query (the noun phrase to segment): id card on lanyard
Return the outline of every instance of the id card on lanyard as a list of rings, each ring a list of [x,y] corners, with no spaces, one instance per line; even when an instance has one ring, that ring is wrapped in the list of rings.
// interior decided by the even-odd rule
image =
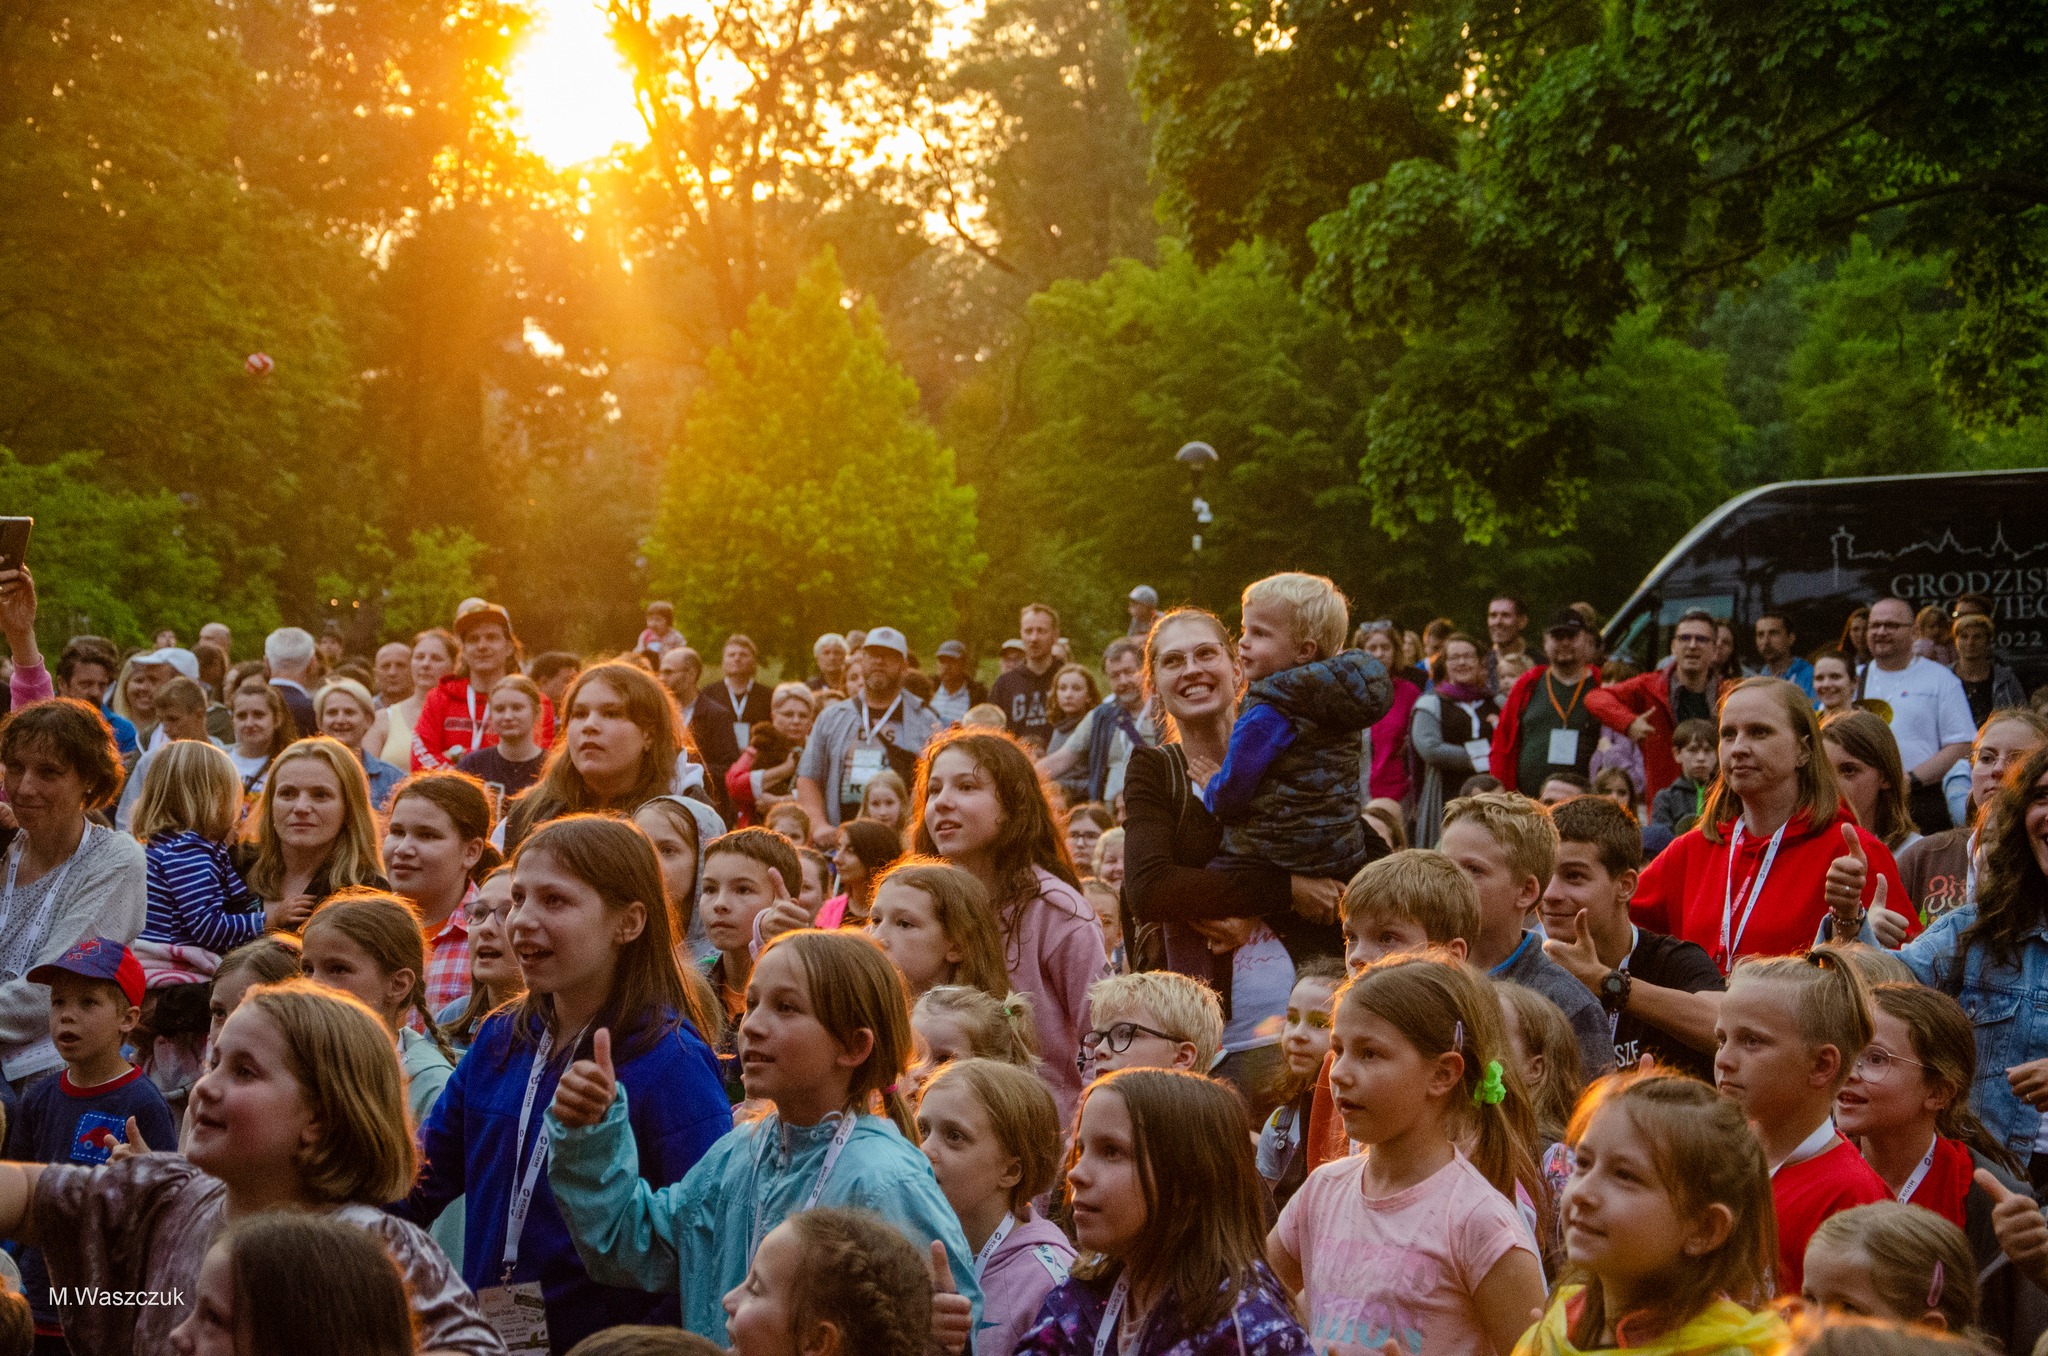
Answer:
[[[1735,914],[1733,878],[1744,833],[1744,820],[1738,814],[1731,834],[1727,872],[1724,881],[1724,901],[1715,961],[1724,975],[1731,971],[1735,950],[1740,944],[1748,923],[1760,898],[1789,824],[1781,825],[1771,838],[1758,870],[1744,891],[1744,903],[1739,918]]]
[[[477,1292],[482,1317],[495,1329],[512,1356],[542,1356],[550,1351],[545,1306],[539,1282],[512,1283],[523,1231],[542,1170],[549,1156],[545,1127],[537,1137],[523,1173],[518,1170],[539,1085],[546,1072],[553,1047],[552,1033],[544,1031],[537,1042],[519,1116],[514,1161],[514,1189],[509,1206],[500,1283]]]

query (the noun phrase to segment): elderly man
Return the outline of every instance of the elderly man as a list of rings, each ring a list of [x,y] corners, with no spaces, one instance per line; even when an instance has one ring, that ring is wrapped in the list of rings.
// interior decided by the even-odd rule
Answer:
[[[827,690],[846,691],[846,670],[849,654],[847,638],[837,633],[825,633],[814,642],[813,653],[818,671],[805,681],[813,692]]]
[[[825,848],[838,843],[838,825],[857,817],[867,782],[886,768],[911,781],[919,755],[941,726],[936,714],[901,684],[909,653],[905,636],[893,627],[876,627],[867,634],[861,657],[862,690],[821,712],[805,744],[797,773],[797,799],[813,823],[813,844]]]
[[[404,701],[413,695],[414,685],[411,673],[411,647],[403,642],[389,642],[379,648],[374,656],[374,668],[377,687],[376,702],[380,710]]]
[[[198,643],[215,645],[232,660],[232,635],[230,629],[226,624],[218,622],[210,622],[201,627],[198,637]]]
[[[1110,682],[1111,695],[1083,718],[1062,748],[1038,761],[1039,770],[1051,781],[1063,780],[1085,757],[1088,777],[1087,801],[1113,802],[1121,790],[1132,748],[1156,745],[1159,730],[1146,709],[1144,694],[1144,655],[1142,642],[1126,636],[1112,641],[1104,653],[1104,670]]]
[[[272,632],[266,639],[264,650],[270,685],[278,691],[293,718],[296,738],[310,737],[318,732],[316,717],[306,683],[316,652],[316,639],[301,627],[284,627]]]

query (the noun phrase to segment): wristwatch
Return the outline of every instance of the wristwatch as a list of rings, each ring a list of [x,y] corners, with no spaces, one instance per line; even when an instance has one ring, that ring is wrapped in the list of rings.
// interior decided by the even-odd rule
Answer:
[[[1602,1007],[1610,1013],[1618,1013],[1625,1008],[1632,985],[1632,978],[1627,970],[1617,969],[1609,972],[1600,982],[1598,994]]]

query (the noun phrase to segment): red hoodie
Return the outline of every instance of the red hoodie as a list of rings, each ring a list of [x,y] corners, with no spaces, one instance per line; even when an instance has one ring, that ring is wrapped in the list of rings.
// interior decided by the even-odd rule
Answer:
[[[1840,826],[1856,822],[1845,805],[1823,827],[1815,830],[1804,812],[1793,815],[1765,886],[1728,959],[1719,954],[1725,893],[1739,921],[1749,883],[1753,880],[1771,839],[1744,834],[1730,887],[1732,819],[1720,826],[1721,843],[1709,842],[1699,827],[1686,832],[1645,866],[1631,904],[1631,917],[1642,927],[1697,943],[1716,959],[1725,974],[1742,956],[1799,954],[1810,948],[1829,909],[1825,897],[1825,876],[1833,861],[1847,852]],[[1856,831],[1869,867],[1862,903],[1868,909],[1880,875],[1888,882],[1888,908],[1907,898],[1895,861],[1882,842],[1858,826]],[[1909,923],[1909,936],[1921,930],[1916,919]]]
[[[413,771],[454,768],[462,756],[500,742],[488,719],[488,695],[474,690],[466,676],[449,675],[425,698],[412,740],[411,766]],[[543,749],[552,746],[554,734],[554,715],[550,701],[543,695],[534,731],[534,741]]]
[[[1640,744],[1645,766],[1645,801],[1653,801],[1659,792],[1677,780],[1680,774],[1672,744],[1675,727],[1671,695],[1671,676],[1669,670],[1651,670],[1632,678],[1591,691],[1585,698],[1586,709],[1610,729],[1625,734],[1638,716],[1648,714],[1652,731]],[[1720,702],[1735,684],[1724,680],[1711,698],[1711,708],[1718,713]]]

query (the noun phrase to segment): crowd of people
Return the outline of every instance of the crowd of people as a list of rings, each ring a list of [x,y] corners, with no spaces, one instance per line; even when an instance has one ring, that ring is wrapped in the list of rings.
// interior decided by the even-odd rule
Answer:
[[[354,657],[340,634],[280,628],[241,664],[226,626],[133,653],[77,635],[45,666],[31,572],[0,572],[10,711],[0,723],[0,1113],[0,1352],[155,1353],[971,1356],[1566,1356],[1577,1351],[1927,1353],[2042,1350],[2048,1293],[2048,718],[1996,654],[1984,599],[1929,610],[1878,598],[1808,658],[1782,615],[1756,618],[1748,663],[1725,619],[1678,617],[1667,661],[1642,673],[1604,655],[1590,607],[1559,609],[1531,653],[1526,606],[1495,598],[1480,633],[1354,619],[1331,580],[1281,573],[1244,590],[1239,626],[1133,589],[1127,632],[1082,663],[1049,606],[1026,607],[987,687],[957,639],[922,654],[889,624],[818,638],[814,671],[769,678],[747,635],[719,637],[716,678],[659,602],[630,650],[526,657],[507,608],[471,598],[441,627]]]

